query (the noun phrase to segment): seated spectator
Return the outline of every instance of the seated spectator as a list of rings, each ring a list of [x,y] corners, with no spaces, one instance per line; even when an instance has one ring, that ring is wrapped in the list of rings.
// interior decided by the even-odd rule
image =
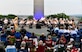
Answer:
[[[82,40],[81,38],[80,47],[82,50]]]
[[[35,36],[35,33],[32,33],[32,36],[29,38],[37,38],[37,36]]]
[[[67,27],[65,30],[64,28],[64,33],[70,33],[69,29]]]
[[[47,47],[51,48],[53,43],[51,35],[48,35],[48,37],[45,42]]]
[[[27,50],[31,52],[32,50],[30,49],[34,48],[33,41],[30,37],[29,39],[25,41],[26,43],[26,50]]]
[[[80,52],[82,52],[82,48],[81,47]]]
[[[16,40],[15,36],[13,35],[9,35],[7,38],[7,39],[9,42],[10,43],[14,44]]]
[[[59,39],[57,43],[54,47],[54,51],[59,52],[64,52],[65,50],[65,45],[64,44],[60,42],[60,41]],[[62,40],[62,42],[63,42],[63,41]]]
[[[64,35],[62,35],[59,40],[59,43],[65,45],[67,41]]]
[[[22,41],[21,43],[21,47],[20,45],[21,48],[16,52],[28,52],[25,48],[26,46],[26,42]]]
[[[7,27],[6,32],[7,35],[11,35],[11,28],[9,27]]]
[[[53,40],[55,45],[56,43],[58,38],[57,38],[56,34],[53,34],[52,37],[52,42]]]
[[[25,49],[26,45],[26,43],[27,42],[23,41],[21,42],[21,46],[19,46],[23,49]]]
[[[26,52],[28,51],[22,48],[16,52]]]
[[[71,42],[70,41],[67,45],[66,51],[69,52],[71,52],[71,48],[73,47],[73,43]]]
[[[74,39],[72,38],[71,37],[69,43],[70,41],[73,45],[74,43]]]
[[[27,32],[25,28],[23,26],[20,31],[21,35],[23,35],[23,37],[26,33]]]
[[[27,36],[24,36],[23,41],[27,42],[26,43],[26,48],[31,48],[33,46],[33,42],[32,38],[28,38]]]
[[[70,33],[71,37],[75,39],[76,35],[77,35],[77,31],[73,28],[71,28]]]
[[[56,26],[58,24],[57,20],[54,20],[53,22]]]
[[[55,28],[54,26],[54,31],[59,30],[59,27],[57,25]]]
[[[13,45],[7,45],[6,49],[5,47],[6,52],[17,52],[16,47]]]
[[[73,22],[72,20],[69,20],[68,23],[71,27]]]
[[[54,29],[54,31],[57,35],[58,34],[59,28],[57,25]]]
[[[70,38],[70,40],[66,46],[66,48],[67,46],[66,51],[71,52],[71,50],[74,44],[74,39],[72,38]]]
[[[46,37],[43,32],[39,39],[43,41],[44,43],[46,39]]]
[[[60,28],[58,32],[58,38],[60,38],[63,33],[64,35],[64,27],[62,26],[60,26]]]
[[[23,41],[27,42],[28,38],[27,36],[24,36]]]
[[[70,33],[70,35],[77,34],[77,31],[73,28],[71,28]]]
[[[5,25],[9,24],[8,23],[8,19],[5,18],[3,22],[4,22]]]
[[[78,31],[78,27],[74,25],[74,27],[73,27],[77,33]]]
[[[16,39],[16,45],[15,45],[17,49],[20,49],[21,41],[21,39]]]
[[[38,44],[38,47],[36,52],[45,52],[45,46],[43,45],[43,41],[40,40]]]
[[[66,29],[64,29],[64,33],[65,37],[67,40],[68,43],[70,39],[70,32],[68,28]]]
[[[33,45],[36,46],[38,45],[38,39],[37,38],[33,38]]]
[[[74,47],[71,49],[71,52],[79,52],[78,48]]]
[[[24,25],[25,21],[23,20],[24,19],[20,20],[19,24],[22,25]]]
[[[1,48],[0,46],[0,52],[5,52],[4,48]]]
[[[38,22],[34,20],[33,23],[33,25],[36,25],[37,23]]]
[[[0,41],[0,52],[5,52],[5,47],[4,42]]]
[[[66,40],[63,34],[59,39],[57,43],[54,47],[55,48],[54,51],[60,52],[64,52],[65,50]]]
[[[64,27],[62,26],[61,25],[58,32],[60,33],[64,33]]]
[[[11,33],[14,34],[16,33],[14,32],[16,32],[14,28],[11,28]]]
[[[60,25],[64,25],[65,23],[65,21],[61,19],[60,21]]]
[[[58,44],[54,46],[54,51],[57,52],[64,52],[65,50],[65,49],[64,45],[63,45],[59,43]]]
[[[3,23],[2,19],[0,19],[0,26],[3,26],[4,22]]]
[[[4,30],[3,29],[1,25],[0,27],[0,31]]]
[[[29,25],[30,24],[30,20],[27,20],[26,23],[26,25]]]
[[[65,27],[67,30],[69,26],[68,21],[69,20],[65,20]]]

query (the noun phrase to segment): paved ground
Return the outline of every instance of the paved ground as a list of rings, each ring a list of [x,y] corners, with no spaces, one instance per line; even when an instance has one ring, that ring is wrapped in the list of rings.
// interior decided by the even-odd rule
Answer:
[[[29,27],[25,26],[25,29],[30,32],[33,32],[37,34],[42,34],[43,32],[46,36],[49,32],[47,32],[48,27],[47,29],[47,27],[43,27],[40,29],[36,29],[34,26],[31,30]],[[78,26],[77,22],[78,24],[78,20],[75,20],[75,22]],[[79,26],[79,28],[82,28],[82,26]]]
[[[48,34],[47,29],[49,28],[45,27],[41,28],[42,29],[37,29],[34,27],[31,29],[27,27],[25,27],[27,31],[37,33],[35,34],[40,34],[44,33],[46,36]]]
[[[36,29],[34,26],[31,30],[30,28],[25,26],[25,29],[30,32],[33,32],[37,34],[42,34],[43,32],[46,36],[49,32],[47,32],[48,28],[46,27],[40,28],[42,29]],[[82,26],[79,26],[79,28],[82,28]]]

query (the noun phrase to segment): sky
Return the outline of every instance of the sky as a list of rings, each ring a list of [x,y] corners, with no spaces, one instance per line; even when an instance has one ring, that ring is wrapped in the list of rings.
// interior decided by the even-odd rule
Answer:
[[[61,13],[65,13],[69,15],[82,14],[82,0],[44,0],[44,14],[47,15]],[[33,7],[33,3],[34,5],[33,0],[0,0],[0,14],[5,15],[9,14],[22,15],[33,15],[33,8],[34,6]]]

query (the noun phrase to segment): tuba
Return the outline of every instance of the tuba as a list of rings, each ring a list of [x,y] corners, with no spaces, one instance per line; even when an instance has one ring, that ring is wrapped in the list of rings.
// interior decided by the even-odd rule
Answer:
[[[18,27],[18,17],[16,17],[13,19],[12,20],[14,24],[15,29],[19,28]]]

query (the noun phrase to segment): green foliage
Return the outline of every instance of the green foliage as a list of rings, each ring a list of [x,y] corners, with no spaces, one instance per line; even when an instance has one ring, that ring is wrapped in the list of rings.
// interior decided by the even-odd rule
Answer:
[[[57,19],[62,18],[68,18],[69,20],[69,16],[64,13],[61,13],[57,14],[53,14],[46,17],[47,19],[52,18],[59,18]],[[0,18],[4,18],[13,19],[18,16],[14,15],[15,14],[9,14],[7,15],[0,15]],[[33,16],[31,14],[29,17],[28,15],[28,19],[33,19]]]
[[[28,19],[33,19],[33,16],[28,16]]]
[[[12,19],[13,19],[18,16],[12,14],[8,14],[7,18]]]
[[[56,18],[57,17],[56,13],[55,15],[50,15],[46,17],[47,19],[52,18]]]
[[[62,18],[68,18],[69,20],[69,16],[64,13],[58,13],[60,14],[56,14],[47,16],[48,20],[50,18],[59,18],[57,19]]]
[[[7,18],[7,16],[5,15],[0,15],[0,19],[3,18]]]
[[[0,15],[0,20],[2,17],[2,15]]]
[[[82,17],[78,20],[81,21],[82,21]]]
[[[40,34],[35,34],[36,36],[40,36]]]
[[[50,15],[45,18],[49,19],[50,17]]]
[[[14,15],[15,14],[9,14],[7,15],[0,15],[0,19],[3,18],[13,19],[18,16]]]

